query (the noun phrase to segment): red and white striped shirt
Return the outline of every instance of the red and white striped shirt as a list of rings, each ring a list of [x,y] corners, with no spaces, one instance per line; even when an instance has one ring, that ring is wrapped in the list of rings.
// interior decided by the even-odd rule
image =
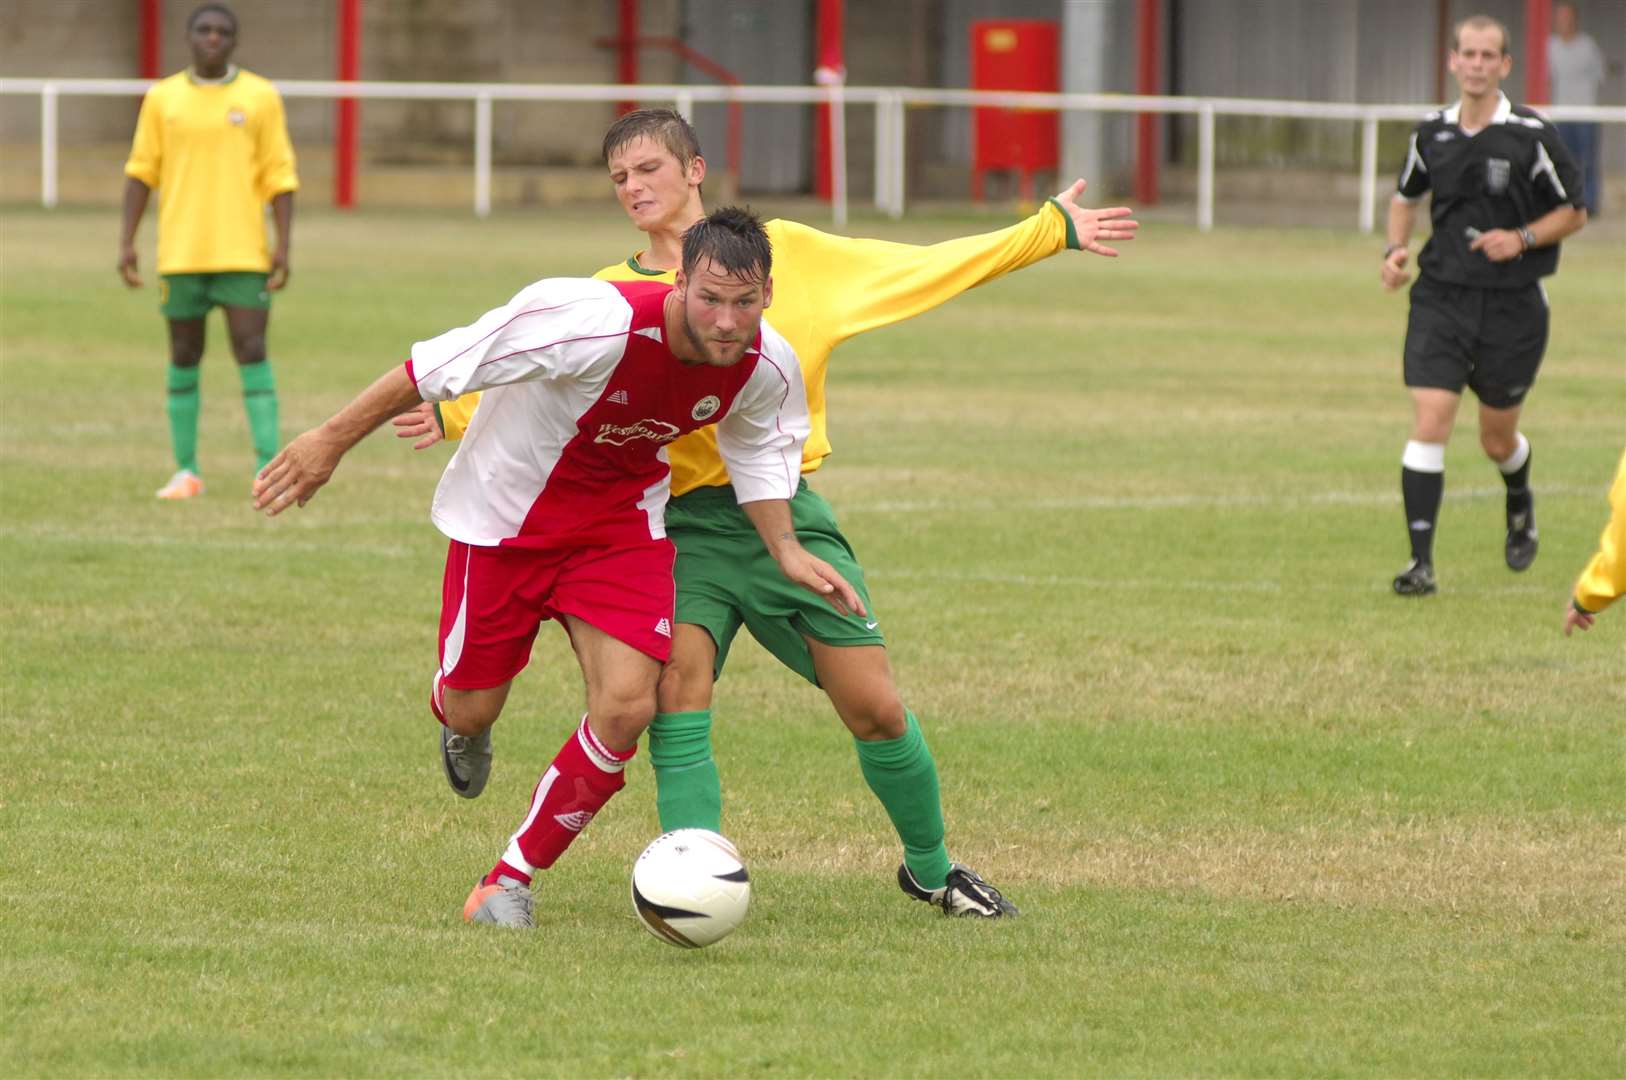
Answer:
[[[670,284],[553,277],[536,282],[473,324],[415,344],[406,367],[424,401],[443,401],[490,388],[435,491],[431,518],[452,539],[479,546],[559,547],[608,545],[662,538],[670,481],[665,445],[687,432],[716,423],[719,445],[740,502],[793,497],[810,420],[796,352],[765,322],[741,361],[729,367],[681,363],[664,342],[664,304]]]

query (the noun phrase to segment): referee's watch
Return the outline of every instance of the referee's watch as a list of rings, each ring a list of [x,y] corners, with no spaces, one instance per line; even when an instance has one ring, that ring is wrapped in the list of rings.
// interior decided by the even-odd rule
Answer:
[[[1532,229],[1527,226],[1521,226],[1517,231],[1526,251],[1536,246],[1536,239]]]
[[[1409,246],[1404,243],[1395,243],[1387,246],[1384,251],[1382,259],[1387,260],[1395,252],[1401,250],[1406,250]]]

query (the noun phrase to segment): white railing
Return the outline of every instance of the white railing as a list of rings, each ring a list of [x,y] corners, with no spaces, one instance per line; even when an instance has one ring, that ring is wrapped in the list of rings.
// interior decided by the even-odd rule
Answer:
[[[906,106],[993,107],[1093,112],[1195,115],[1198,125],[1196,225],[1205,232],[1214,225],[1215,119],[1219,115],[1358,121],[1362,126],[1358,227],[1370,233],[1376,226],[1379,175],[1377,125],[1382,120],[1415,121],[1435,105],[1370,105],[1230,98],[1008,92],[918,88],[867,87],[511,84],[356,82],[288,80],[275,84],[285,97],[468,101],[474,106],[474,212],[483,218],[491,209],[492,106],[494,102],[563,102],[668,101],[687,117],[698,102],[761,104],[831,104],[833,188],[832,213],[838,227],[847,222],[845,110],[849,104],[876,109],[874,205],[894,219],[904,214]],[[57,205],[58,109],[62,96],[141,96],[151,84],[149,80],[0,78],[0,94],[39,95],[41,122],[41,203],[48,208]],[[1542,110],[1555,120],[1626,123],[1626,106],[1551,107]]]

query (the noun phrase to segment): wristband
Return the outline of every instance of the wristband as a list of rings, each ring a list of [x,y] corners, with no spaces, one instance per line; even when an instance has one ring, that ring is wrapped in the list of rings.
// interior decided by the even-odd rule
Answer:
[[[1407,244],[1403,243],[1390,244],[1385,250],[1383,257],[1386,260],[1396,251],[1407,249]]]
[[[1521,226],[1517,231],[1526,251],[1536,246],[1536,239],[1532,230],[1527,226]]]

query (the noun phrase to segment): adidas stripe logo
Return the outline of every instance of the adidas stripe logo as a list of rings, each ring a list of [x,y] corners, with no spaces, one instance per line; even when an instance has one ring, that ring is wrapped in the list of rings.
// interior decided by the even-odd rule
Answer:
[[[573,832],[580,832],[592,819],[594,814],[588,811],[578,810],[571,813],[556,815],[555,820],[563,827]]]

